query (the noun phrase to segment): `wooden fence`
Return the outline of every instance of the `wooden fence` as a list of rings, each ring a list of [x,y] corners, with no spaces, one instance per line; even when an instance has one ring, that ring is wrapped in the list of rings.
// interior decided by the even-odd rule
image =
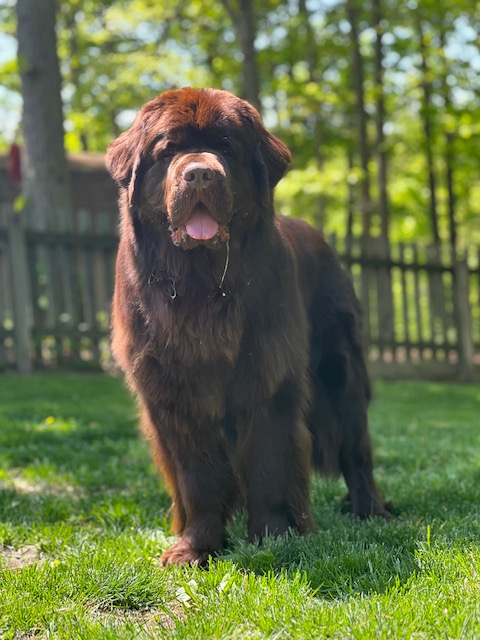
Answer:
[[[418,377],[472,380],[480,377],[480,250],[472,248],[459,254],[453,252],[449,246],[424,246],[402,243],[391,245],[379,238],[370,238],[367,258],[360,242],[350,244],[337,242],[333,237],[331,241],[345,266],[350,272],[364,309],[364,335],[371,371],[385,377]]]
[[[62,365],[87,368],[106,368],[111,362],[109,341],[110,305],[113,292],[115,260],[118,238],[108,223],[109,217],[105,217],[103,225],[101,216],[80,215],[76,232],[41,232],[25,229],[19,215],[4,207],[0,212],[0,369],[14,367],[22,373],[44,367]]]
[[[101,224],[101,218],[84,215],[75,233],[42,233],[24,229],[19,216],[4,206],[0,211],[0,370],[15,368],[23,372],[50,366],[106,368],[112,364],[109,343],[110,304],[113,288],[114,264],[118,238],[110,223]],[[458,257],[448,249],[403,245],[387,246],[378,239],[371,239],[367,258],[358,241],[348,244],[332,238],[332,242],[345,266],[350,272],[364,308],[364,328],[370,366],[374,374],[390,377],[421,377],[455,379],[480,379],[480,252],[472,250]]]

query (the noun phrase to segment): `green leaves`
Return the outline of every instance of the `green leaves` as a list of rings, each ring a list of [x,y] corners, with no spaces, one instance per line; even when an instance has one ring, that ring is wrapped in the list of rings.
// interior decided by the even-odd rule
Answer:
[[[423,117],[428,112],[432,123],[431,140],[437,184],[439,226],[442,237],[448,236],[448,195],[446,187],[446,145],[451,145],[457,220],[462,241],[480,241],[480,201],[475,190],[480,159],[480,117],[479,48],[474,10],[471,0],[443,0],[441,10],[435,0],[406,3],[382,0],[383,80],[380,88],[375,80],[375,40],[378,29],[372,3],[356,3],[360,51],[363,60],[365,106],[371,161],[369,166],[375,218],[379,197],[375,120],[378,96],[381,90],[386,110],[383,147],[387,156],[392,238],[430,239]],[[155,2],[151,0],[75,0],[59,2],[57,34],[64,84],[66,144],[68,150],[104,151],[109,142],[128,126],[141,105],[162,90],[185,85],[210,86],[241,92],[243,61],[238,23],[233,17],[241,5],[233,0]],[[353,87],[353,61],[345,0],[326,3],[254,0],[253,5],[256,28],[256,57],[265,122],[293,149],[293,169],[280,188],[278,202],[285,211],[314,220],[322,218],[326,231],[344,234],[347,204],[350,200],[355,220],[360,220],[360,164],[355,150],[358,138]],[[23,62],[15,60],[12,47],[12,58],[0,62],[1,83],[10,91],[8,100],[0,94],[0,101],[12,112],[12,96],[20,91],[19,72]],[[0,8],[8,33],[15,34],[11,2],[2,2]],[[422,105],[422,85],[426,81],[431,88],[430,106]],[[422,71],[420,25],[427,67]]]

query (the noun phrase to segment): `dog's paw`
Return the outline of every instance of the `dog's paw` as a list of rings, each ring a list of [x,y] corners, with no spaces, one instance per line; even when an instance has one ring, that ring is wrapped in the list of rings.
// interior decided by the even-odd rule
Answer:
[[[161,562],[163,566],[188,564],[192,565],[205,566],[208,562],[209,557],[212,555],[212,551],[196,549],[191,543],[191,541],[185,539],[181,539],[164,553],[161,558]]]

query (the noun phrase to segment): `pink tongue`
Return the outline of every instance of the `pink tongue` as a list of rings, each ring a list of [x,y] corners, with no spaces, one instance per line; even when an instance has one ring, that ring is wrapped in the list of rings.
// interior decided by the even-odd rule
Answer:
[[[208,240],[214,237],[218,230],[218,224],[207,212],[200,210],[196,210],[192,215],[186,224],[186,229],[187,233],[191,238],[199,240]]]

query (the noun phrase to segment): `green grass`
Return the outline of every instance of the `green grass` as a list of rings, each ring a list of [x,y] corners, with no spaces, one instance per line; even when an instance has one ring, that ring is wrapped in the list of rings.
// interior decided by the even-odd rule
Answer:
[[[135,406],[120,380],[98,375],[45,374],[28,377],[0,376],[0,639],[18,639],[249,638],[423,638],[480,638],[480,387],[423,383],[376,383],[371,419],[376,455],[376,475],[385,495],[395,504],[396,520],[359,522],[342,512],[343,483],[314,480],[312,495],[318,532],[309,536],[267,541],[259,547],[245,543],[245,518],[240,514],[230,527],[228,550],[206,570],[195,568],[161,568],[157,559],[171,541],[168,526],[169,498],[152,465],[146,445],[137,435]]]

